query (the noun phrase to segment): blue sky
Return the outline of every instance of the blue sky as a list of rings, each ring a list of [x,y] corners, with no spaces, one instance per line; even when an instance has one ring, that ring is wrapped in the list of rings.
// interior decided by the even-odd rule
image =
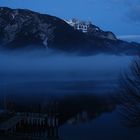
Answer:
[[[140,35],[140,0],[69,0],[71,1],[65,0],[0,0],[0,6],[5,6],[13,8],[24,8],[29,9],[43,13],[44,13],[57,16],[61,18],[69,19],[74,17],[83,20],[90,20],[96,25],[100,27],[105,30],[109,30],[113,31],[116,35]]]

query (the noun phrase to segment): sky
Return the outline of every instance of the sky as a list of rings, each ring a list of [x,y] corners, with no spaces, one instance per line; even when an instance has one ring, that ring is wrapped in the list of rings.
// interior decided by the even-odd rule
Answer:
[[[2,6],[14,8],[21,8],[33,10],[42,13],[44,13],[56,16],[65,19],[77,18],[81,20],[86,20],[91,21],[102,29],[105,30],[109,30],[113,32],[118,36],[124,37],[129,35],[129,37],[132,36],[136,36],[140,38],[140,27],[139,29],[140,23],[140,0],[68,0],[17,0],[0,0],[0,4],[1,8]]]

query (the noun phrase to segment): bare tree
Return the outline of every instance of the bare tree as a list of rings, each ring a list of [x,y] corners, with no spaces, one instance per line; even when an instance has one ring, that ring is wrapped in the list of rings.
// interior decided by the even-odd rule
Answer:
[[[128,127],[140,127],[140,58],[136,58],[133,62],[130,68],[130,72],[124,73],[121,77],[120,84],[121,82],[120,91],[118,98],[120,102],[120,106],[121,114],[123,118],[123,123]]]

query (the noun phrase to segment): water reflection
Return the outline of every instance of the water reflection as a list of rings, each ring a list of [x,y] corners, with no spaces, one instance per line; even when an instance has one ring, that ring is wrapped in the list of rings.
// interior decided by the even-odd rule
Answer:
[[[139,137],[137,131],[133,132],[132,130],[123,129],[122,126],[118,126],[119,122],[116,118],[117,102],[114,101],[110,95],[115,92],[118,87],[118,76],[122,67],[127,67],[133,57],[109,56],[104,55],[87,57],[67,56],[53,56],[40,58],[25,56],[2,55],[0,62],[1,67],[0,72],[0,131],[1,129],[0,138],[4,139],[7,138],[20,139],[22,138],[27,139],[54,139],[81,140],[104,139],[112,140],[112,138],[116,140],[127,139],[132,140],[132,136],[135,136],[135,140]],[[110,129],[111,133],[106,130]],[[121,135],[117,134],[118,130]],[[6,63],[2,63],[4,59]]]
[[[110,96],[99,96],[92,94],[85,93],[80,93],[80,94],[64,96],[57,98],[46,96],[45,99],[37,100],[28,100],[28,95],[25,100],[19,99],[18,95],[13,98],[7,96],[6,104],[5,108],[7,112],[5,112],[1,113],[1,123],[0,127],[2,134],[3,132],[7,136],[22,136],[32,138],[37,137],[41,138],[42,137],[47,137],[53,139],[58,139],[59,137],[59,128],[60,128],[64,125],[68,124],[72,124],[85,123],[94,119],[98,118],[102,113],[107,112],[111,112],[115,109],[116,105],[116,103],[111,100]],[[4,122],[2,120],[5,118]],[[38,96],[40,99],[39,95]]]

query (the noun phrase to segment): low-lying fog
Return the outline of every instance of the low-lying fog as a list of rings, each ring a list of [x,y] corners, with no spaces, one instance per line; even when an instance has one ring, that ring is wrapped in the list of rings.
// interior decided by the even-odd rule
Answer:
[[[134,57],[128,56],[119,56],[102,54],[98,55],[90,56],[77,56],[73,55],[57,54],[46,55],[46,57],[43,53],[43,56],[36,54],[31,53],[23,54],[11,53],[8,53],[4,54],[0,54],[0,68],[1,82],[3,79],[6,83],[12,81],[12,83],[17,80],[19,81],[17,82],[22,82],[26,80],[37,80],[37,81],[41,80],[49,81],[49,80],[53,81],[59,80],[57,81],[82,80],[89,80],[108,79],[112,79],[117,78],[120,72],[128,67],[133,58]]]
[[[119,56],[103,54],[91,56],[81,56],[71,55],[59,53],[60,54],[53,53],[47,54],[38,52],[26,53],[28,52],[21,53],[17,53],[14,52],[10,53],[0,53],[0,90],[3,91],[5,90],[10,92],[13,91],[17,93],[27,92],[32,93],[51,92],[59,93],[68,92],[72,93],[79,92],[97,92],[101,90],[104,92],[108,92],[110,87],[114,88],[116,84],[119,77],[120,73],[128,68],[133,58],[134,57],[128,56]]]

